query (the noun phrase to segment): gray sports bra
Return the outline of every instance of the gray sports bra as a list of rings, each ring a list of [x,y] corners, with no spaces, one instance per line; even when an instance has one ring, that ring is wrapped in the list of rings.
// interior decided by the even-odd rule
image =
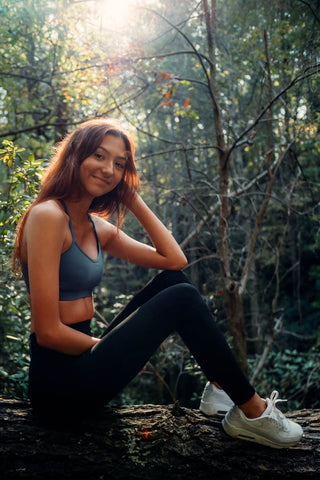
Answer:
[[[92,296],[93,288],[100,283],[103,273],[103,259],[100,245],[93,220],[89,217],[93,225],[97,244],[98,255],[94,260],[84,252],[76,242],[72,222],[71,217],[63,201],[61,201],[65,211],[69,217],[70,228],[72,236],[72,243],[68,250],[62,253],[60,258],[59,279],[59,300],[75,300],[81,298]],[[28,264],[22,264],[22,270],[28,293],[30,293],[30,288],[28,270]]]

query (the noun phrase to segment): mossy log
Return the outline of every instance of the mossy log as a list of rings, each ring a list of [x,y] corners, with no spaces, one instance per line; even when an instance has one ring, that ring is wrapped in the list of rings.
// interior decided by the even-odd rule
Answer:
[[[0,403],[0,424],[1,434],[0,457],[0,471],[3,479],[62,480],[146,479],[221,480],[276,480],[289,480],[320,479],[320,410],[302,410],[293,412],[289,416],[299,422],[304,428],[304,438],[296,447],[278,450],[230,438],[223,432],[220,418],[203,416],[200,411],[181,407],[177,404],[168,406],[142,405],[114,408],[107,407],[99,414],[75,424],[58,424],[44,425],[35,418],[29,404],[18,400],[1,398]]]

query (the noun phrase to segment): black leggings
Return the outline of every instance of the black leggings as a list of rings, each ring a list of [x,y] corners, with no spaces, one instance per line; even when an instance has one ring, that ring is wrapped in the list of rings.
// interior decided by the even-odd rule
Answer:
[[[78,356],[63,354],[37,345],[35,333],[30,336],[31,360],[29,376],[29,393],[32,404],[35,409],[49,412],[54,407],[65,411],[105,405],[137,375],[145,365],[153,353],[172,332],[178,332],[209,380],[218,382],[238,406],[249,400],[254,394],[254,390],[240,369],[232,353],[206,305],[196,289],[181,271],[165,271],[158,275],[138,293],[120,313],[106,330],[97,344],[89,350]],[[90,335],[90,320],[71,325],[71,327]]]

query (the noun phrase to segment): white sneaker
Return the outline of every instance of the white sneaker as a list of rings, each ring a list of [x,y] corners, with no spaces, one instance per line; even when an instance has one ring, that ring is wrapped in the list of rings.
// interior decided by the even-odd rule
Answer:
[[[225,415],[234,405],[231,399],[223,390],[218,388],[213,384],[207,382],[203,392],[200,404],[200,411],[205,414],[209,416],[218,415]]]
[[[286,418],[281,411],[276,408],[276,403],[284,400],[278,400],[278,391],[273,391],[270,397],[266,399],[267,404],[267,408],[260,417],[252,419],[248,419],[239,407],[235,406],[228,412],[222,423],[223,428],[226,433],[231,436],[237,438],[257,443],[275,448],[285,448],[293,446],[301,440],[303,433],[302,427],[296,423]]]

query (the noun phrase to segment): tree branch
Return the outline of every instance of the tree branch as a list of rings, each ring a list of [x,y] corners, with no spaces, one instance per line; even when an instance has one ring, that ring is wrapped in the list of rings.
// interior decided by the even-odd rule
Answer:
[[[162,479],[179,480],[209,480],[244,479],[249,480],[290,479],[309,480],[318,478],[320,463],[319,432],[319,410],[302,410],[290,413],[288,417],[301,424],[304,430],[304,437],[296,447],[278,450],[228,437],[221,428],[221,420],[215,417],[207,417],[195,409],[181,408],[178,403],[166,406],[152,405],[141,405],[106,408],[101,412],[92,412],[92,418],[83,418],[74,426],[52,421],[50,425],[44,425],[34,419],[29,405],[17,400],[3,399],[0,403],[0,427],[2,438],[0,457],[0,466],[3,477],[7,480],[19,480],[50,479],[69,480],[110,478],[120,480]]]
[[[75,121],[70,121],[66,118],[65,121],[61,120],[57,122],[52,122],[48,121],[43,123],[37,124],[19,129],[11,130],[3,132],[0,132],[0,138],[11,136],[15,136],[20,134],[39,129],[43,129],[48,127],[57,126],[65,126],[78,125],[88,119],[83,118],[83,119]],[[120,105],[118,104],[99,115],[95,115],[94,119],[95,118],[102,117],[108,115],[115,110],[119,109],[119,106],[125,105],[125,104],[129,103],[139,97],[144,92],[147,87],[123,101]],[[53,114],[49,117],[51,118],[55,115]]]
[[[307,2],[304,0],[297,0],[299,1],[308,7],[312,13],[317,22],[320,23],[320,19],[317,15],[317,14],[314,10],[312,6],[311,6],[309,2]]]
[[[227,196],[230,198],[237,198],[246,193],[255,185],[262,180],[267,177],[270,173],[270,171],[273,172],[277,165],[278,160],[275,160],[270,168],[270,169],[264,171],[253,179],[246,185],[242,188],[238,190],[232,192]],[[207,215],[200,221],[195,229],[191,232],[189,234],[185,239],[180,245],[183,249],[187,247],[190,242],[198,235],[205,224],[214,216],[217,211],[219,207],[219,203],[216,203],[209,211]]]
[[[280,166],[287,154],[295,140],[295,138],[287,147],[283,154],[279,158],[275,166],[273,174],[270,171],[270,178],[266,194],[256,218],[256,222],[254,230],[252,235],[247,258],[239,284],[239,293],[241,296],[244,292],[251,269],[257,239],[261,229],[263,219],[268,206],[271,195],[272,190],[275,177],[278,170]]]
[[[197,57],[200,63],[206,78],[209,91],[211,97],[213,102],[216,104],[216,100],[215,100],[213,92],[211,88],[210,80],[209,75],[205,66],[203,62],[203,56],[198,52],[193,43],[185,33],[178,27],[172,23],[165,17],[158,12],[152,9],[145,7],[143,7],[143,9],[152,13],[160,18],[167,23],[181,35],[191,47],[194,53]]]
[[[183,50],[181,51],[171,52],[158,54],[151,56],[146,56],[140,57],[136,60],[148,60],[165,58],[167,57],[179,55],[186,55],[184,54],[191,55],[196,55],[199,60],[199,56],[200,57],[207,61],[209,65],[213,65],[210,59],[205,55],[197,51],[191,50]]]
[[[282,317],[275,319],[278,309],[278,300],[280,291],[280,287],[281,279],[279,275],[280,256],[280,252],[283,246],[288,229],[289,225],[290,213],[290,205],[288,205],[288,212],[287,221],[282,235],[278,245],[276,249],[276,266],[275,270],[276,282],[276,288],[274,296],[272,303],[272,310],[270,315],[269,324],[270,333],[269,334],[269,338],[257,365],[251,377],[250,382],[254,383],[262,369],[266,361],[275,339],[278,334],[282,331],[283,324]],[[288,202],[290,204],[291,197],[294,189],[294,185],[292,185]]]
[[[237,138],[229,149],[227,155],[228,160],[233,150],[238,147],[240,141],[258,124],[261,119],[265,114],[281,96],[285,93],[295,85],[301,81],[306,79],[312,76],[320,73],[320,63],[312,65],[303,70],[303,72],[299,74],[283,89],[277,94],[267,106],[263,109],[250,126],[245,129]]]
[[[163,150],[158,151],[143,155],[135,157],[137,161],[138,160],[142,160],[147,159],[151,157],[173,153],[198,150],[210,149],[214,149],[218,150],[218,147],[217,147],[213,145],[183,145],[179,148],[175,148]],[[150,132],[144,132],[147,134]]]

